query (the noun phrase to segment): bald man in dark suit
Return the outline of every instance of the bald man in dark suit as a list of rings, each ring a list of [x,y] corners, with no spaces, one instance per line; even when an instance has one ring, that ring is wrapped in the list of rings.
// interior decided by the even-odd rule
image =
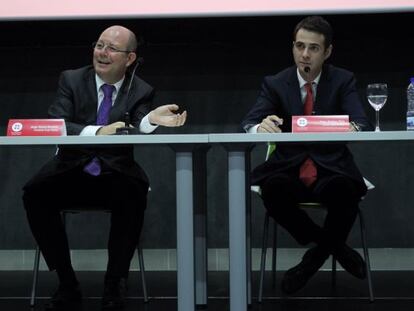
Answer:
[[[149,183],[145,172],[134,160],[133,145],[114,145],[78,146],[67,145],[59,146],[57,154],[24,186],[24,204],[31,229],[50,270],[56,270],[59,280],[59,287],[46,307],[47,310],[59,310],[63,308],[70,308],[81,302],[81,293],[78,281],[71,264],[67,237],[60,216],[60,210],[80,206],[100,206],[111,210],[111,226],[108,244],[108,261],[102,303],[103,310],[118,309],[123,307],[130,262],[138,242],[143,220]],[[160,126],[181,126],[185,123],[187,112],[177,113],[178,105],[164,105],[151,110],[154,91],[151,86],[128,70],[137,59],[137,41],[135,35],[127,28],[120,26],[111,26],[102,32],[93,49],[93,66],[88,66],[78,69],[65,71],[61,74],[56,98],[49,110],[49,118],[61,118],[65,120],[68,135],[78,135],[87,136],[116,134],[117,129],[125,127],[125,112],[129,113],[132,126],[142,133],[150,133]]]

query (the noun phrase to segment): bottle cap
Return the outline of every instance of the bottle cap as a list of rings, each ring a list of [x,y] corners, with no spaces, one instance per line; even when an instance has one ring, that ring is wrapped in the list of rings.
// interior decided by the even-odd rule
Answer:
[[[411,77],[410,79],[410,83],[414,84],[414,77]]]

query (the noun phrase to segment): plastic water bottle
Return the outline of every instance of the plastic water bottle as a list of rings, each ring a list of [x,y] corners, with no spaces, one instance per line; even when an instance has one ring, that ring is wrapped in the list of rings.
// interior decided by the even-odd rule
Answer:
[[[407,92],[407,130],[414,130],[414,78],[413,76],[410,80],[410,84],[408,85]]]

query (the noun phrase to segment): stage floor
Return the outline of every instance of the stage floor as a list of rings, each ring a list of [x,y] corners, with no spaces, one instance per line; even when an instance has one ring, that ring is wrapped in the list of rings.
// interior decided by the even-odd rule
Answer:
[[[259,311],[343,311],[353,310],[360,311],[405,311],[414,309],[414,272],[397,271],[389,272],[382,272],[374,271],[373,276],[374,292],[376,300],[371,304],[367,298],[368,290],[366,281],[356,279],[344,272],[338,272],[336,288],[332,288],[331,283],[330,272],[319,272],[305,287],[296,294],[288,297],[281,295],[279,281],[273,289],[270,273],[266,275],[264,298],[262,305],[257,303],[257,285],[258,273],[253,273],[253,302],[249,310]],[[146,272],[148,293],[151,300],[145,304],[142,297],[141,283],[137,272],[132,272],[129,279],[129,287],[126,311],[168,311],[177,310],[176,289],[176,274],[172,272]],[[0,271],[0,311],[29,310],[29,297],[31,282],[31,272],[11,271]],[[103,280],[103,272],[78,272],[84,297],[81,310],[90,311],[100,310],[100,298],[102,294]],[[225,311],[229,310],[228,289],[228,272],[210,272],[208,292],[209,297],[208,304],[203,310]],[[43,310],[43,305],[54,291],[56,286],[56,278],[54,274],[49,272],[40,272],[39,276],[38,299],[34,310]],[[276,278],[280,281],[282,274],[278,274]]]

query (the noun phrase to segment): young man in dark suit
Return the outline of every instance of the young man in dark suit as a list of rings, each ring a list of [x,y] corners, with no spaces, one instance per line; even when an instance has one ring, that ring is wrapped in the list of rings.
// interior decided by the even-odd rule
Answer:
[[[111,227],[108,244],[108,261],[102,303],[103,309],[118,309],[123,307],[126,284],[130,262],[139,239],[146,205],[146,198],[149,184],[146,174],[134,160],[132,145],[109,145],[83,146],[62,145],[55,156],[24,186],[24,203],[30,227],[50,270],[56,270],[59,280],[59,288],[46,306],[46,310],[58,310],[62,308],[70,308],[81,301],[81,293],[78,282],[71,264],[67,237],[60,216],[60,209],[82,206],[100,206],[111,210]],[[172,127],[184,125],[187,113],[177,113],[178,105],[164,105],[151,110],[151,105],[154,93],[153,88],[144,81],[128,71],[137,59],[137,41],[135,35],[127,28],[120,26],[111,26],[102,32],[93,49],[93,65],[73,70],[67,70],[61,74],[56,98],[49,110],[49,118],[61,118],[65,120],[68,135],[108,135],[115,134],[117,129],[125,126],[125,112],[129,113],[131,125],[143,133],[152,133],[159,125]]]
[[[346,244],[346,240],[357,215],[358,203],[367,190],[363,179],[345,143],[278,144],[275,151],[266,162],[255,168],[252,174],[252,183],[261,186],[264,204],[269,214],[293,236],[300,244],[306,245],[312,242],[316,245],[307,251],[299,264],[286,272],[282,281],[282,289],[287,293],[293,293],[302,288],[311,277],[319,270],[330,254],[334,254],[344,269],[359,278],[365,278],[366,274],[364,262],[360,255]],[[272,76],[265,77],[260,93],[255,104],[242,122],[243,129],[250,133],[270,133],[291,132],[291,120],[293,115],[313,114],[318,115],[349,115],[351,123],[349,131],[365,130],[370,128],[356,89],[354,75],[348,71],[324,63],[332,53],[332,28],[326,20],[318,16],[304,18],[294,29],[293,43],[292,47],[295,65]],[[314,223],[305,211],[298,207],[298,202],[319,201],[327,207],[328,213],[322,227]]]

